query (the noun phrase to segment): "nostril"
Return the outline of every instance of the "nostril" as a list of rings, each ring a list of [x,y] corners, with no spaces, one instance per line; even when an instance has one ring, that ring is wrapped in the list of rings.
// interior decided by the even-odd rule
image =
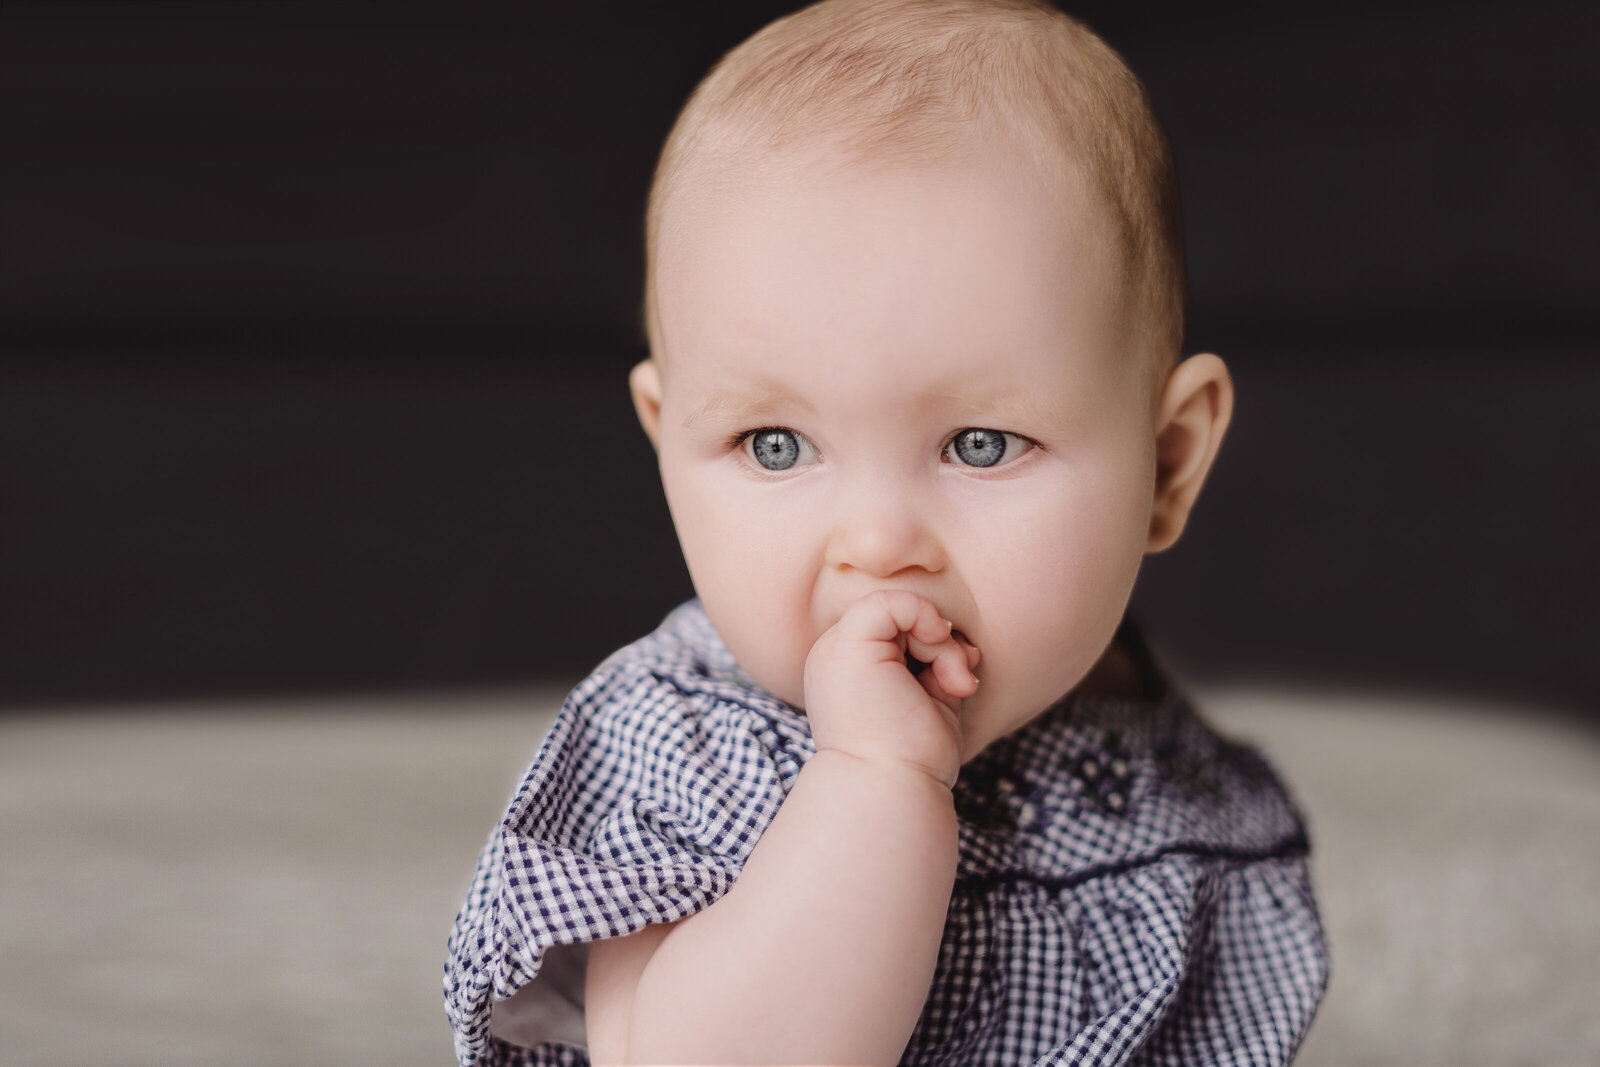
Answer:
[[[898,512],[890,513],[880,505],[868,512],[843,514],[837,517],[836,527],[829,536],[825,559],[827,563],[840,571],[856,572],[876,578],[889,578],[903,573],[940,571],[945,563],[941,544],[918,516]]]

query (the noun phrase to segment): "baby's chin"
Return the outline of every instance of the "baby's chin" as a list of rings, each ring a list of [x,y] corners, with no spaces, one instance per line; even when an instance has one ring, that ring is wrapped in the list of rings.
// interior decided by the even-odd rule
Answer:
[[[962,764],[970,762],[1014,729],[1008,722],[1018,716],[997,715],[992,712],[998,701],[980,688],[980,692],[964,702],[959,711],[959,717],[962,728]]]
[[[1008,686],[1006,682],[1018,680],[1000,672],[985,678],[981,665],[977,672],[983,681],[978,692],[962,704],[960,715],[963,731],[962,762],[967,763],[1004,738],[1025,729],[1058,706],[1074,692],[1074,685],[1063,686],[1061,677],[1025,679],[1022,687]]]
[[[784,664],[776,667],[753,657],[749,660],[740,659],[740,664],[746,674],[766,692],[801,712],[805,712],[803,675],[803,659],[799,668]]]
[[[759,642],[749,643],[740,639],[740,635],[747,632],[748,627],[741,627],[736,618],[734,624],[726,629],[718,625],[718,616],[708,608],[708,612],[742,673],[767,693],[800,711],[804,711],[803,694],[804,665],[810,646],[775,647],[770,643]]]

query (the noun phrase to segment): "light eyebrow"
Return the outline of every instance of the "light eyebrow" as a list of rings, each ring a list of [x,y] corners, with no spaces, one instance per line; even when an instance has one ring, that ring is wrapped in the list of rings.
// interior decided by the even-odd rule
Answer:
[[[1008,391],[989,395],[974,396],[951,393],[926,394],[926,400],[955,412],[960,412],[961,417],[992,421],[986,428],[1005,429],[1014,425],[1038,426],[1055,424],[1061,420],[1063,414],[1055,404],[1041,400],[1037,393],[1030,391]]]
[[[714,392],[685,419],[685,427],[692,427],[707,421],[729,421],[744,422],[757,421],[766,414],[786,408],[798,408],[808,414],[815,416],[816,408],[802,396],[778,383],[761,383],[750,391],[721,390]]]

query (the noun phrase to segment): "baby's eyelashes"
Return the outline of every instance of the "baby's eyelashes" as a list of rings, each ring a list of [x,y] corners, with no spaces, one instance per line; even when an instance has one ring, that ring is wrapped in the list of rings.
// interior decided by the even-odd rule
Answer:
[[[737,440],[748,456],[765,469],[778,472],[817,462],[819,455],[814,445],[800,433],[785,427],[767,427],[743,433]]]
[[[988,428],[970,427],[960,431],[945,448],[945,455],[951,462],[970,467],[989,468],[1016,460],[1036,447],[1034,442],[1018,434]]]
[[[728,440],[729,447],[741,449],[747,458],[766,470],[778,473],[819,462],[821,455],[815,445],[804,435],[789,427],[769,426],[735,433]],[[980,469],[994,468],[1014,462],[1038,447],[1036,442],[1020,434],[991,428],[969,427],[960,431],[944,445],[940,453],[941,459],[954,465]]]

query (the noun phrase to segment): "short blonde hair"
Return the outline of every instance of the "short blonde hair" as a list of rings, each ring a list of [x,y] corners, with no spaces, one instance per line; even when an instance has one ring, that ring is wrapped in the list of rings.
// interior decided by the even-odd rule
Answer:
[[[766,26],[726,55],[697,86],[666,139],[654,176],[646,214],[645,324],[652,348],[659,356],[660,341],[654,303],[656,253],[664,205],[687,171],[702,156],[726,163],[825,139],[862,156],[935,160],[971,136],[972,128],[996,123],[1042,165],[1082,170],[1111,213],[1120,241],[1122,281],[1143,326],[1139,339],[1157,376],[1175,363],[1182,347],[1185,283],[1177,186],[1170,148],[1142,86],[1117,53],[1081,24],[1041,0],[824,0]]]

